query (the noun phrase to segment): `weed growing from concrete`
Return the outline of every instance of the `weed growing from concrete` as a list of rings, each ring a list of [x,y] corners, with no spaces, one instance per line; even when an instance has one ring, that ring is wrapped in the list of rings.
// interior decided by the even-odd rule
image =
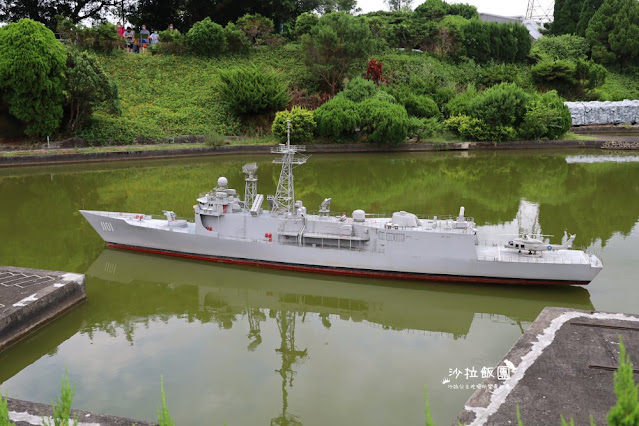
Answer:
[[[65,368],[65,373],[61,381],[61,391],[59,396],[55,405],[52,403],[53,419],[47,419],[43,418],[43,424],[46,426],[69,426],[71,418],[71,407],[75,392],[75,388],[71,387],[68,376],[68,372]],[[73,425],[77,426],[78,420],[75,415],[73,418]],[[50,424],[49,420],[54,421]]]
[[[614,374],[614,385],[617,398],[617,404],[611,408],[607,415],[607,420],[610,425],[619,426],[639,425],[639,385],[634,384],[633,367],[629,356],[626,352],[621,336],[619,336],[620,355],[619,356],[619,367]]]
[[[1,394],[0,395],[0,426],[12,426],[15,424],[10,422],[9,418],[8,407],[8,394],[3,398]]]
[[[157,409],[158,421],[158,426],[174,426],[174,422],[169,413],[168,408],[166,404],[166,400],[164,388],[163,383],[163,376],[161,376],[161,397],[162,409]]]

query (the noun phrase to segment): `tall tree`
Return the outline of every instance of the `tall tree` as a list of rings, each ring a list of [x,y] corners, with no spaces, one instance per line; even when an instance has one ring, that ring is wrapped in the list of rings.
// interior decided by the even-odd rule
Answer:
[[[555,1],[552,28],[552,33],[557,35],[562,34],[572,34],[576,33],[576,29],[580,16],[581,11],[583,6],[584,0],[560,0]]]
[[[335,12],[343,12],[351,14],[360,11],[361,9],[357,7],[357,0],[322,0],[317,8],[317,9],[321,14],[325,14]]]
[[[613,30],[609,34],[610,49],[614,54],[618,63],[625,67],[628,63],[639,64],[639,2],[636,0],[620,0],[619,8],[614,20]]]
[[[0,21],[7,22],[16,22],[24,18],[32,19],[43,23],[49,28],[54,30],[57,23],[56,15],[60,15],[77,23],[85,19],[100,19],[108,12],[110,7],[117,7],[121,2],[121,0],[22,0],[18,1],[14,0],[0,0]]]
[[[2,101],[8,105],[9,113],[26,124],[25,134],[30,135],[52,135],[58,128],[63,115],[62,105],[65,82],[66,55],[63,45],[55,39],[54,34],[41,23],[28,19],[24,19],[0,28],[0,90]]]
[[[413,0],[384,0],[384,1],[389,7],[390,11],[410,11],[412,6]]]
[[[585,0],[583,4],[582,9],[579,16],[579,20],[576,27],[576,33],[581,36],[585,37],[587,27],[590,20],[602,4],[604,0]]]
[[[310,34],[302,35],[302,42],[305,54],[305,61],[313,75],[318,76],[320,83],[330,94],[336,94],[352,66],[357,63],[364,64],[373,46],[374,41],[368,25],[364,18],[356,17],[341,12],[339,13],[332,13],[322,16],[316,25],[312,28]]]
[[[615,19],[620,7],[620,0],[605,0],[600,7],[595,13],[589,22],[586,32],[586,37],[591,47],[592,53],[592,58],[596,61],[602,63],[614,63],[616,58],[611,48],[609,36],[614,29],[615,23]]]

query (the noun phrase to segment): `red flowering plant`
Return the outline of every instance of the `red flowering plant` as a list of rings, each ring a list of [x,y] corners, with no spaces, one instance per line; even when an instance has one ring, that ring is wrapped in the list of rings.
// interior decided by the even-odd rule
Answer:
[[[386,78],[383,75],[383,64],[381,61],[377,61],[375,58],[371,58],[368,63],[367,70],[365,78],[372,81],[377,85],[379,85],[386,82]]]

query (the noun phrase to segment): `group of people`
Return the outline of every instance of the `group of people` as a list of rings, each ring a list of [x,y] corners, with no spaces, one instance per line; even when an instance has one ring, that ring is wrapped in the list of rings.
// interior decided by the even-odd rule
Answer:
[[[137,35],[135,30],[129,26],[125,27],[118,21],[117,26],[118,36],[124,38],[127,51],[137,53],[144,52],[148,46],[154,45],[158,43],[160,38],[156,29],[151,32],[147,29],[146,25],[142,25],[141,29]]]

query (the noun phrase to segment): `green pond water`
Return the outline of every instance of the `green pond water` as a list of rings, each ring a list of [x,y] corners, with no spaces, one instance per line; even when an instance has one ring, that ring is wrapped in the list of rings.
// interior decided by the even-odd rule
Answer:
[[[274,193],[279,173],[269,156],[230,157],[0,169],[0,264],[85,273],[88,301],[0,354],[0,391],[12,397],[49,403],[57,396],[65,367],[76,388],[74,407],[152,421],[160,401],[160,376],[164,381],[169,410],[179,425],[219,424],[238,425],[276,424],[353,425],[424,424],[424,385],[427,389],[435,422],[449,425],[482,378],[465,378],[465,370],[494,366],[546,305],[639,314],[639,155],[588,150],[569,152],[521,152],[315,155],[296,171],[296,197],[314,211],[325,197],[333,197],[332,211],[340,214],[360,207],[371,213],[404,210],[416,213],[457,214],[461,205],[476,220],[480,240],[507,241],[512,233],[535,230],[556,236],[550,240],[559,243],[565,231],[578,234],[575,243],[601,256],[605,268],[588,287],[550,288],[510,287],[408,282],[295,273],[184,260],[106,249],[104,243],[77,211],[83,208],[160,214],[162,209],[173,209],[179,216],[190,217],[196,196],[213,187],[219,176],[227,176],[231,186],[243,193],[242,163],[258,161],[259,193]]]

